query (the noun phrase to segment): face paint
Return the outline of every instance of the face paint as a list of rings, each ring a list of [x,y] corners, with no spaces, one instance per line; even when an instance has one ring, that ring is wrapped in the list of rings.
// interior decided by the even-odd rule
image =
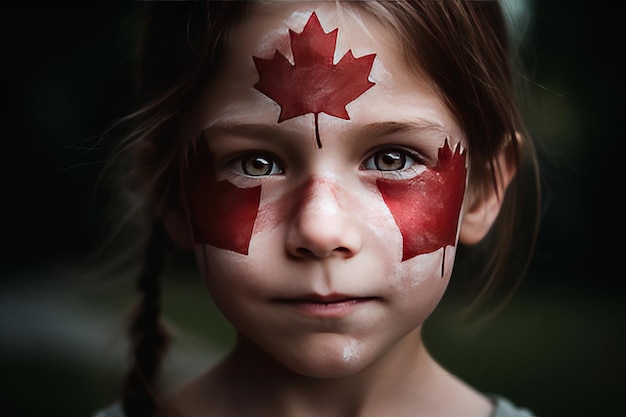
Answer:
[[[358,360],[359,353],[359,349],[358,342],[354,340],[351,340],[349,344],[343,348],[343,350],[342,357],[343,361],[349,363]]]
[[[252,56],[259,75],[259,81],[254,87],[280,105],[281,111],[278,122],[313,112],[315,119],[315,131],[318,149],[322,147],[319,135],[318,114],[322,112],[346,120],[350,119],[345,106],[357,98],[374,85],[368,78],[376,54],[355,58],[350,49],[335,66],[333,60],[338,29],[325,33],[314,11],[300,34],[289,31],[294,62],[294,66],[277,50],[271,60]]]
[[[232,31],[223,66],[207,87],[203,126],[225,130],[203,145],[215,152],[214,162],[207,150],[194,164],[198,173],[191,175],[190,206],[200,260],[205,283],[215,303],[240,334],[283,367],[300,375],[321,378],[350,376],[387,361],[390,352],[407,352],[399,341],[412,340],[445,293],[448,274],[440,280],[441,247],[446,248],[446,272],[451,270],[455,249],[454,245],[465,181],[465,156],[443,141],[443,131],[459,139],[464,133],[427,80],[416,79],[414,71],[408,71],[401,51],[386,47],[398,43],[376,19],[364,15],[355,20],[350,12],[342,16],[338,36],[322,32],[309,2],[294,2],[280,12],[260,7]],[[327,86],[323,81],[293,80],[302,70],[318,73],[311,63],[319,47],[327,59],[321,68],[337,70],[337,62],[349,48],[358,56],[376,52],[373,69],[354,70],[350,77],[376,77],[376,87],[354,93],[359,97],[348,105],[335,97],[343,86]],[[403,173],[362,171],[363,159],[388,148],[423,151],[430,162]],[[273,157],[285,171],[278,175],[251,179],[236,176],[246,174],[231,162],[256,153]],[[308,298],[315,296],[337,294],[364,299],[332,314],[304,315],[294,304],[315,304]],[[329,112],[320,118],[325,136],[322,151],[313,145],[312,116],[307,113]],[[314,3],[321,21],[337,21],[336,4]],[[415,120],[418,132],[372,130],[372,126],[403,125]],[[288,21],[301,21],[298,34],[287,35]],[[230,212],[239,207],[245,212],[240,220]],[[262,186],[262,190],[235,188],[222,178],[239,187]],[[266,47],[278,48],[288,59]],[[294,59],[287,44],[291,36]],[[355,61],[349,52],[342,60]],[[318,89],[324,100],[314,98]],[[347,110],[350,120],[341,119]],[[337,54],[330,61],[336,43]],[[253,56],[268,58],[254,61]]]
[[[309,206],[313,203],[313,211],[320,216],[336,216],[341,208],[341,201],[339,197],[340,191],[337,183],[328,177],[324,178],[319,177],[315,178],[311,178],[301,185],[290,192],[288,197],[293,207],[292,206],[290,217],[296,216],[298,212],[301,212],[305,206]]]
[[[185,187],[195,242],[199,244],[205,244],[247,255],[252,232],[258,211],[261,191],[261,186],[250,188],[239,188],[226,181],[216,181],[214,159],[204,140],[199,140],[194,152],[190,155],[189,168],[186,173],[185,180]]]
[[[448,245],[455,246],[459,217],[465,189],[466,172],[465,159],[465,152],[460,150],[460,144],[452,153],[447,139],[438,152],[438,165],[428,169],[423,173],[408,180],[378,179],[376,183],[402,235],[403,241],[403,261],[410,259],[418,255],[432,252]]]

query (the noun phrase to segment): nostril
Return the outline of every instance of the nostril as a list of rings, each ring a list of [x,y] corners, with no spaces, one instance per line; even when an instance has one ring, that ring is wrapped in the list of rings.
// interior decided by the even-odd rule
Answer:
[[[296,250],[296,256],[303,258],[310,258],[321,259],[329,256],[333,253],[350,254],[351,250],[345,247],[338,247],[331,251],[322,253],[309,249],[305,247],[298,247]]]
[[[298,247],[296,250],[296,254],[301,257],[306,258],[313,258],[317,256],[310,250],[306,248],[302,247]]]

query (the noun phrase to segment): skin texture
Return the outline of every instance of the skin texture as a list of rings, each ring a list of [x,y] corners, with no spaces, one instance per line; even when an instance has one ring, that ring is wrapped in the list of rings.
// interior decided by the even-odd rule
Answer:
[[[260,9],[236,30],[226,67],[209,83],[202,107],[206,129],[190,158],[190,168],[184,183],[195,249],[207,288],[219,308],[238,331],[237,347],[219,366],[187,384],[171,395],[171,404],[191,416],[213,410],[214,415],[302,416],[437,415],[489,416],[490,402],[441,369],[422,346],[421,327],[445,293],[454,260],[466,180],[464,135],[429,84],[408,71],[392,39],[366,15],[356,19],[346,12],[338,14],[332,5],[280,4]],[[271,58],[277,51],[290,58],[288,29],[300,33],[314,9],[326,34],[338,27],[335,57],[344,56],[349,49],[355,58],[376,54],[369,78],[375,84],[346,106],[349,120],[319,112],[318,127],[324,146],[317,148],[314,114],[306,114],[278,122],[282,106],[253,87],[260,79],[252,57]],[[228,398],[246,398],[245,404]],[[236,212],[244,213],[238,222]]]
[[[253,57],[260,79],[255,88],[281,105],[281,112],[278,122],[309,113],[313,113],[315,117],[315,129],[318,148],[322,147],[319,131],[319,113],[323,112],[329,115],[347,120],[351,118],[344,107],[374,85],[368,78],[375,54],[355,58],[350,50],[335,64],[333,61],[338,29],[325,33],[316,15],[313,11],[301,33],[289,31],[290,41],[294,64],[292,65],[286,57],[277,50],[272,59]]]
[[[467,171],[465,167],[465,161],[464,154],[457,149],[453,153],[447,141],[438,152],[437,166],[428,169],[416,177],[406,180],[378,179],[377,185],[385,202],[391,211],[403,237],[403,261],[418,255],[425,254],[446,246],[456,244],[458,218],[461,208],[464,194]],[[444,274],[445,262],[442,262],[442,277]]]
[[[187,172],[187,179],[188,201],[193,208],[191,221],[195,231],[196,244],[203,245],[209,245],[247,255],[253,228],[258,212],[261,186],[249,188],[239,188],[227,181],[217,181],[215,177],[214,157],[207,147],[206,141],[200,140],[197,147],[194,151],[192,162]]]

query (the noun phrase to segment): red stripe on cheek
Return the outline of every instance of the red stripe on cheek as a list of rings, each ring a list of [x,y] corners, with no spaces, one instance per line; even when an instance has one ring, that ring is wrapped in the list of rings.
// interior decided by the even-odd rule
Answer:
[[[259,209],[261,186],[250,188],[239,188],[226,181],[216,181],[213,157],[202,139],[190,159],[190,164],[186,177],[186,190],[194,236],[196,243],[207,244],[215,247],[233,251],[247,255],[254,225]]]
[[[448,245],[455,245],[459,217],[464,194],[466,177],[465,154],[459,151],[459,145],[453,154],[446,139],[445,145],[438,151],[438,165],[428,169],[422,174],[408,180],[378,179],[376,184],[386,204],[391,212],[403,238],[403,261],[410,259],[418,255],[432,252]]]

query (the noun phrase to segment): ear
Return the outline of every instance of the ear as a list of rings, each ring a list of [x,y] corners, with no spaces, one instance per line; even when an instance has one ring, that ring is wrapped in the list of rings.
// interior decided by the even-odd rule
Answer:
[[[169,207],[167,207],[161,210],[161,219],[167,232],[172,240],[182,249],[192,249],[194,245],[193,239],[187,216],[181,209]]]
[[[479,196],[477,200],[471,202],[469,209],[464,213],[462,221],[459,239],[461,243],[468,244],[476,244],[486,236],[496,219],[500,211],[505,193],[517,170],[513,149],[514,145],[509,142],[499,153],[496,161],[500,171],[496,173],[496,182],[495,187],[491,186],[487,187],[488,192],[483,195]],[[517,137],[519,144],[520,138],[520,134]]]

